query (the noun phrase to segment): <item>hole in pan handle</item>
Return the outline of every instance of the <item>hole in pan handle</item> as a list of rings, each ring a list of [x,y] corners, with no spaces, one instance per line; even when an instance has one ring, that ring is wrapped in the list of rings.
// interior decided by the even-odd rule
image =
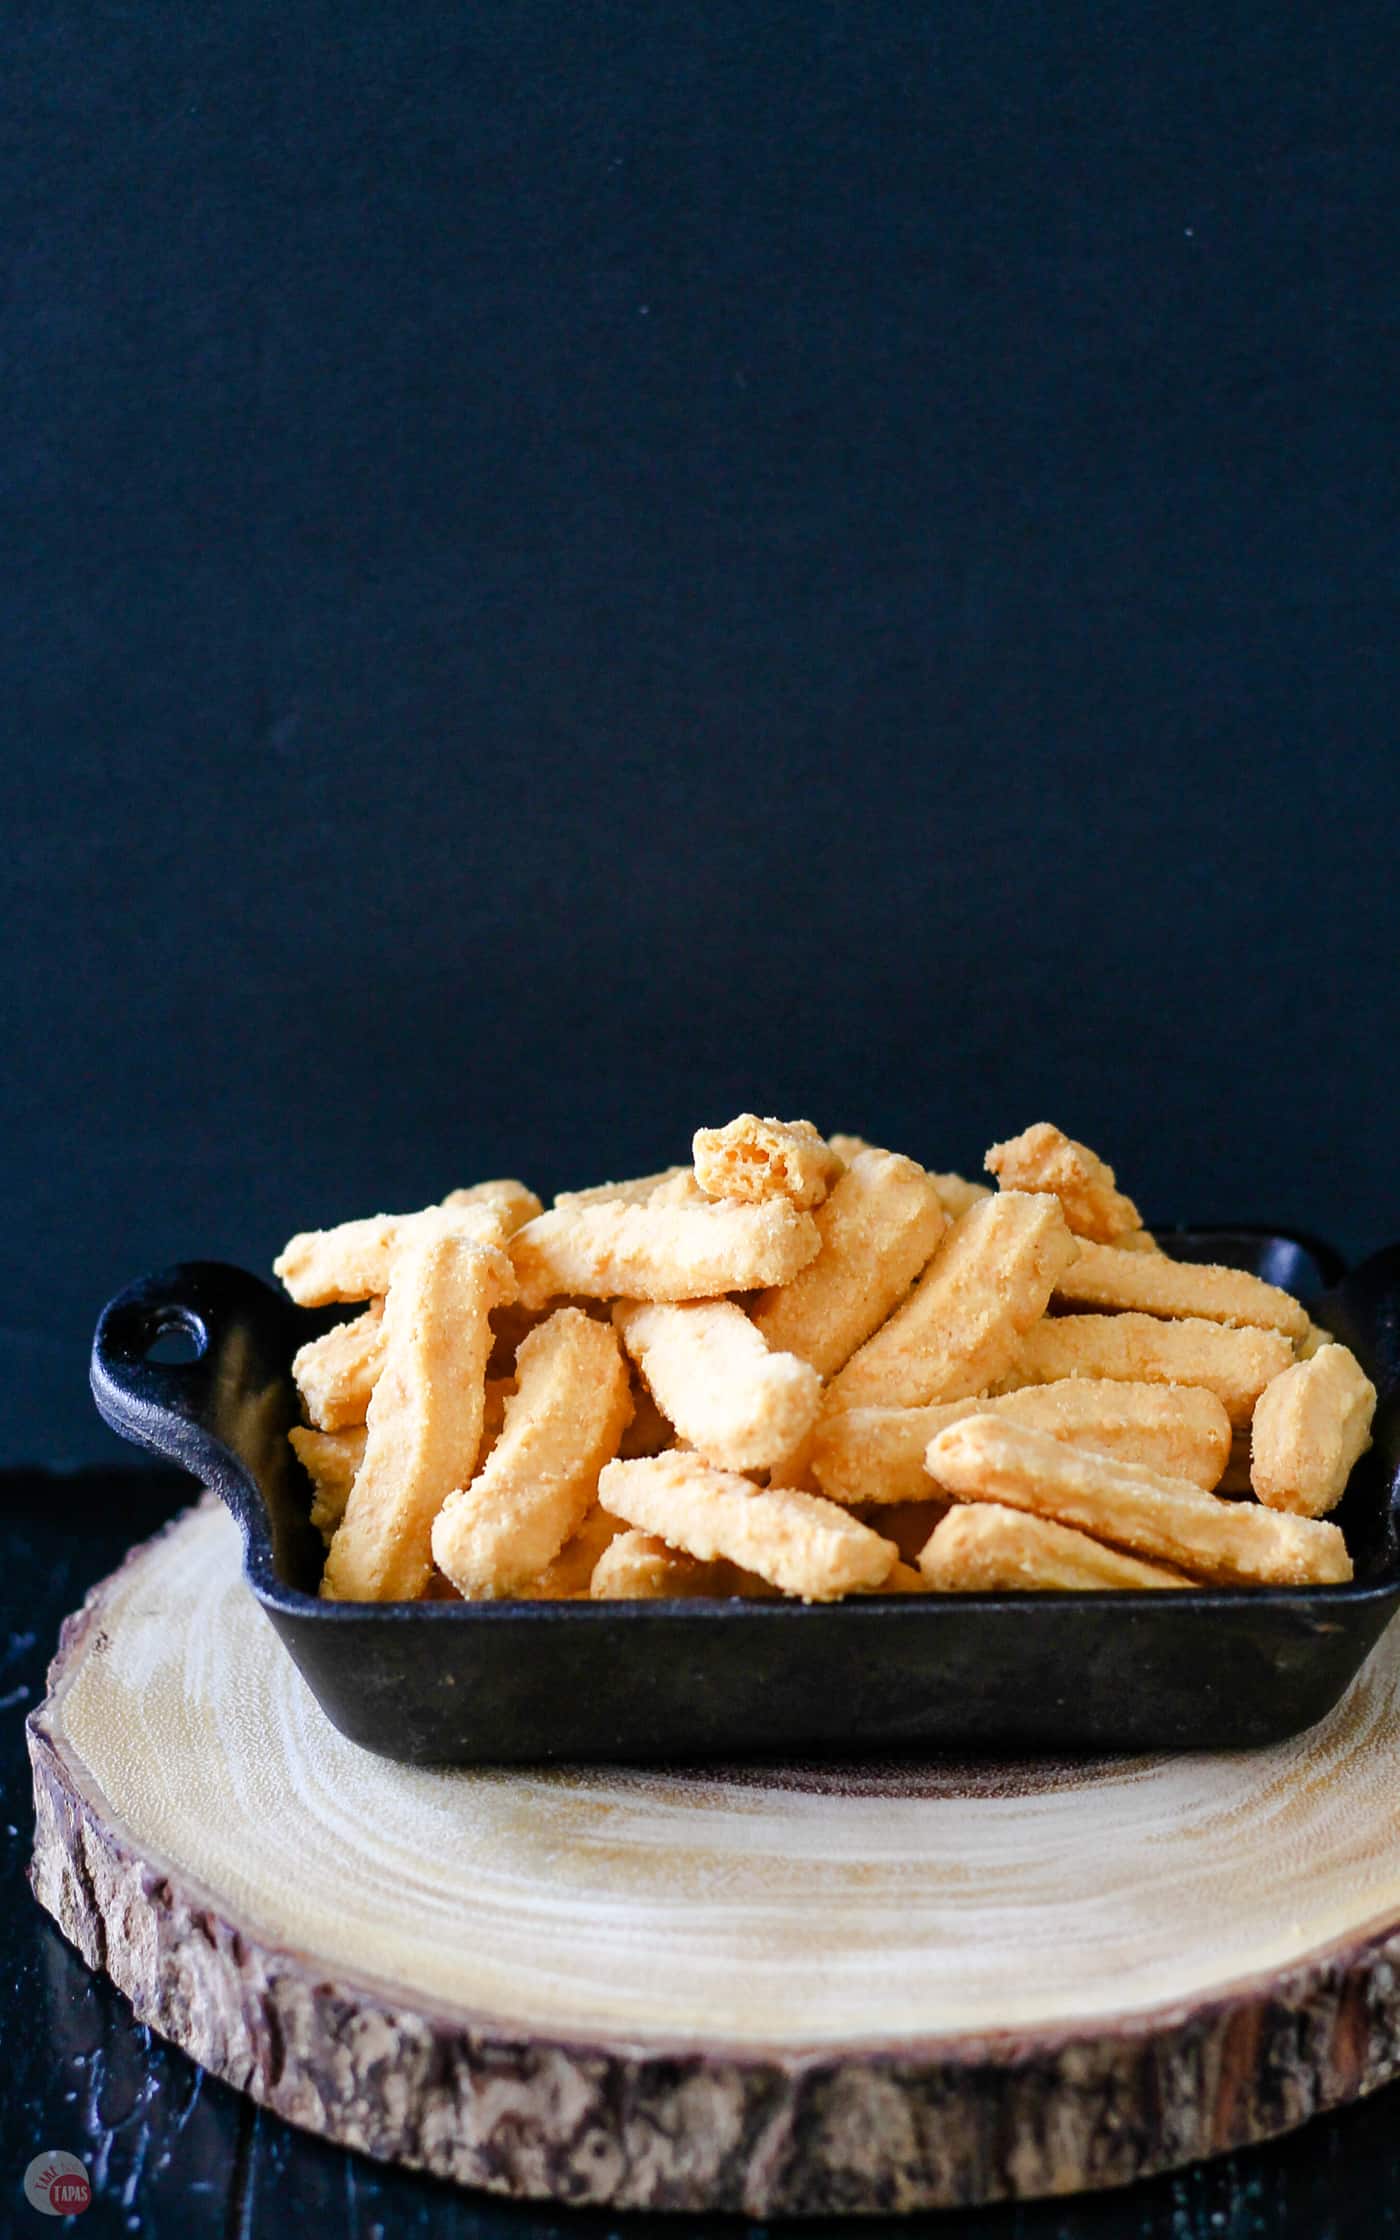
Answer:
[[[297,1332],[296,1312],[282,1295],[245,1270],[219,1262],[191,1262],[143,1278],[112,1298],[99,1317],[91,1349],[90,1382],[98,1410],[113,1430],[148,1452],[179,1465],[220,1495],[241,1525],[253,1573],[297,1575],[307,1562],[305,1499],[286,1439],[296,1408],[286,1366]]]

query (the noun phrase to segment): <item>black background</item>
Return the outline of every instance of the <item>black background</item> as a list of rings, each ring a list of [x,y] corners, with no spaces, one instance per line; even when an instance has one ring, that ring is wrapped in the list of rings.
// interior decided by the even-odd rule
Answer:
[[[291,1228],[424,1199],[503,1168],[548,1189],[664,1161],[739,1105],[811,1116],[951,1165],[1041,1115],[1104,1148],[1151,1216],[1292,1220],[1359,1250],[1400,1232],[1394,1136],[1397,501],[1395,29],[1390,7],[665,4],[44,4],[10,7],[0,28],[2,845],[6,962],[4,1458],[67,1462],[113,1451],[84,1394],[84,1342],[100,1298],[144,1267],[199,1253],[265,1263]]]

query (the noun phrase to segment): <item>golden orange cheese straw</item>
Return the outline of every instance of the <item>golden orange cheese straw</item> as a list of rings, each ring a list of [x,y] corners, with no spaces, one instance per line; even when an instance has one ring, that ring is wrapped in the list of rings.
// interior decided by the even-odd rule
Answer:
[[[697,1130],[693,1140],[694,1176],[699,1187],[708,1197],[755,1200],[780,1194],[807,1211],[821,1203],[844,1164],[810,1121],[785,1122],[744,1112],[721,1128]]]
[[[931,1442],[926,1460],[933,1481],[960,1500],[991,1501],[1040,1515],[1152,1560],[1225,1584],[1325,1584],[1349,1580],[1353,1569],[1340,1531],[1324,1522],[1277,1514],[1256,1504],[1225,1501],[1187,1482],[1085,1451],[989,1413],[953,1423]]]
[[[915,1408],[858,1408],[823,1417],[815,1436],[812,1459],[816,1479],[827,1497],[856,1505],[917,1499],[929,1490],[924,1458],[930,1441],[941,1430],[971,1414],[991,1412],[1081,1446],[1190,1480],[1206,1489],[1215,1486],[1231,1454],[1231,1424],[1222,1403],[1205,1389],[1073,1378],[1052,1384],[1025,1387],[994,1398],[976,1398]]]
[[[428,1234],[455,1233],[487,1246],[504,1244],[514,1230],[524,1202],[519,1198],[479,1198],[469,1191],[452,1194],[455,1201],[407,1215],[376,1215],[347,1222],[329,1230],[300,1233],[292,1238],[272,1266],[296,1304],[308,1306],[363,1300],[388,1293],[399,1247]],[[523,1184],[476,1186],[523,1193]],[[533,1194],[524,1193],[537,1207]]]
[[[909,1297],[872,1336],[828,1386],[823,1415],[856,1406],[915,1406],[982,1393],[1012,1366],[1022,1334],[1043,1315],[1055,1284],[1078,1249],[1054,1196],[1005,1192],[974,1203],[952,1226]]]
[[[476,1243],[457,1226],[425,1229],[399,1249],[384,1317],[384,1363],[370,1403],[364,1457],[327,1557],[322,1594],[366,1601],[417,1598],[429,1582],[432,1523],[445,1498],[475,1468],[485,1408],[485,1372],[492,1341],[490,1309],[511,1294],[515,1278],[501,1250]]]
[[[293,1359],[293,1375],[312,1426],[328,1433],[364,1423],[370,1398],[383,1362],[383,1301],[376,1298],[358,1315],[302,1346]]]
[[[1339,1503],[1354,1465],[1369,1446],[1378,1393],[1348,1348],[1334,1342],[1285,1370],[1266,1387],[1254,1412],[1251,1448],[1251,1484],[1260,1501],[1273,1509],[1319,1518]]]
[[[936,1527],[919,1558],[920,1571],[932,1589],[943,1592],[1064,1591],[1143,1589],[1179,1589],[1194,1584],[1183,1572],[1121,1553],[1082,1532],[1041,1517],[992,1503],[955,1506]]]
[[[927,1263],[947,1225],[933,1181],[912,1159],[866,1146],[858,1151],[812,1218],[818,1231],[819,1251],[809,1264],[779,1287],[765,1291],[750,1309],[754,1324],[772,1351],[797,1355],[824,1377],[831,1377],[884,1320]]]
[[[516,1358],[516,1390],[506,1397],[503,1427],[483,1467],[446,1498],[431,1528],[432,1555],[441,1571],[467,1600],[509,1595],[555,1560],[595,1501],[600,1469],[613,1455],[631,1411],[630,1382],[614,1331],[575,1308],[562,1308],[524,1339]]]
[[[1019,1136],[993,1146],[986,1155],[985,1167],[997,1176],[1002,1189],[1054,1193],[1062,1203],[1068,1223],[1073,1233],[1108,1244],[1142,1226],[1134,1203],[1117,1190],[1114,1171],[1091,1150],[1044,1121],[1031,1126]]]
[[[1046,1383],[1072,1377],[1101,1377],[1142,1382],[1198,1385],[1216,1393],[1235,1426],[1247,1425],[1266,1384],[1294,1361],[1293,1348],[1283,1333],[1253,1328],[1234,1329],[1196,1318],[1164,1320],[1140,1313],[1049,1316],[1026,1334],[1016,1355],[1012,1374],[1023,1383]]]
[[[555,1294],[671,1301],[710,1297],[789,1280],[817,1254],[821,1240],[812,1217],[780,1198],[749,1204],[705,1201],[698,1205],[640,1205],[614,1201],[553,1209],[523,1226],[510,1243],[524,1303],[536,1306]]]
[[[599,1502],[628,1524],[708,1563],[724,1558],[805,1600],[830,1600],[852,1591],[881,1585],[898,1561],[897,1549],[844,1510],[817,1497],[787,1489],[763,1491],[743,1476],[715,1469],[693,1454],[676,1452],[649,1459],[609,1463],[599,1478]]]
[[[1070,1305],[1141,1311],[1168,1318],[1193,1317],[1229,1325],[1275,1329],[1296,1340],[1306,1337],[1310,1323],[1305,1309],[1290,1294],[1243,1271],[1223,1266],[1175,1261],[1163,1253],[1115,1248],[1082,1240],[1078,1254],[1057,1282],[1056,1295]]]
[[[613,1317],[656,1402],[680,1439],[718,1467],[742,1471],[769,1468],[804,1438],[815,1419],[821,1396],[821,1381],[814,1368],[793,1355],[773,1352],[743,1310],[730,1300],[672,1304],[620,1303]]]

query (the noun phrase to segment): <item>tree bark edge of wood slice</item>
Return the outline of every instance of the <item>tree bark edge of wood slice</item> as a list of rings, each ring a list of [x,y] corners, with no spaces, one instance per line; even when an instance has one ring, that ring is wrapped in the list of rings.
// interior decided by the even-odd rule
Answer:
[[[1390,1922],[1201,2002],[1113,2019],[1101,2029],[1026,2031],[777,2056],[742,2048],[590,2044],[437,2012],[253,1937],[225,1917],[206,1892],[104,1822],[99,1800],[47,1718],[47,1702],[27,1722],[35,1795],[34,1894],[90,1965],[106,1972],[143,2021],[221,2078],[293,2124],[370,2155],[503,2194],[589,2206],[726,2212],[753,2217],[893,2213],[1108,2188],[1278,2135],[1385,2083],[1400,2072],[1400,1926]],[[65,1626],[50,1674],[50,1694],[100,1618],[103,1587]]]

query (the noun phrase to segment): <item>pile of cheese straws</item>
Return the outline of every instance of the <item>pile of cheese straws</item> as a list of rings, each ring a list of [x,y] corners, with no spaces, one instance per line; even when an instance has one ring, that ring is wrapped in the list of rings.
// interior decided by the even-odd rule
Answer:
[[[778,1595],[828,1601],[850,1594],[1336,1582],[1352,1576],[1342,1532],[1324,1519],[1369,1441],[1376,1394],[1356,1361],[1285,1292],[1239,1270],[1175,1261],[1160,1249],[1100,1158],[1045,1122],[987,1153],[995,1190],[813,1125],[743,1116],[694,1137],[692,1165],[561,1195],[549,1210],[519,1181],[482,1182],[412,1215],[375,1217],[292,1238],[275,1269],[298,1304],[361,1303],[355,1316],[301,1348],[294,1369],[307,1423],[289,1435],[314,1487],[313,1517],[328,1542],[322,1594],[355,1600]]]

